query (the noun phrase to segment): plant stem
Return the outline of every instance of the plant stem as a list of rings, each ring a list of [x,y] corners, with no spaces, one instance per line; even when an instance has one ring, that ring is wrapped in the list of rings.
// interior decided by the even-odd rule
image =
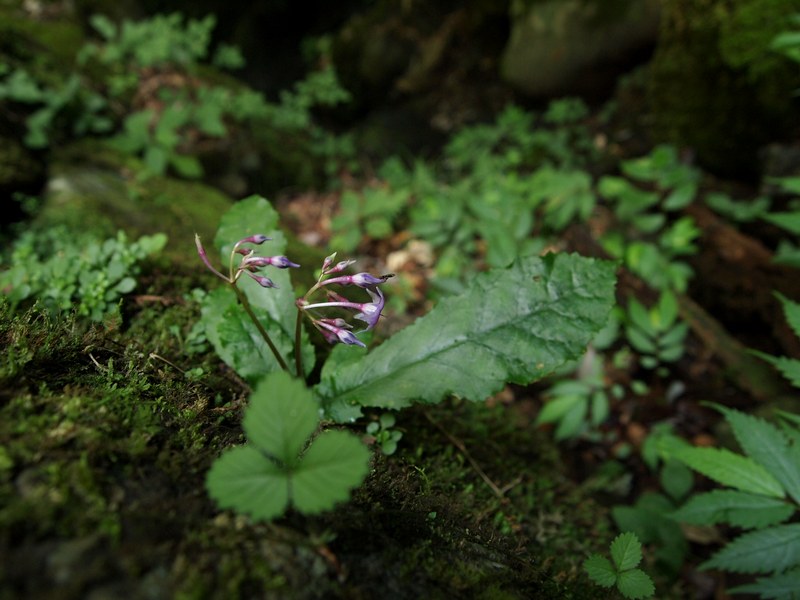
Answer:
[[[295,333],[295,362],[298,379],[303,377],[303,362],[301,348],[302,318],[302,310],[298,307],[297,315]]]
[[[280,354],[277,348],[272,341],[269,335],[254,313],[246,296],[238,286],[234,283],[231,284],[242,306],[257,328],[260,334],[267,344],[281,367],[283,370],[288,371],[288,366]]]

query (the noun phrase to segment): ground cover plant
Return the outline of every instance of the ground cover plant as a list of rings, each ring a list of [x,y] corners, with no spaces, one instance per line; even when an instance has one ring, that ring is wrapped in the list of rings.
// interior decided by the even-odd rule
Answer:
[[[517,598],[794,598],[798,588],[800,282],[797,277],[800,189],[793,128],[760,150],[759,176],[715,169],[701,148],[652,128],[663,100],[648,65],[620,79],[612,98],[568,95],[534,101],[492,80],[490,50],[469,6],[419,30],[405,20],[414,10],[360,14],[339,31],[304,41],[281,90],[263,94],[234,77],[270,80],[276,26],[260,23],[259,53],[244,57],[232,40],[259,18],[251,12],[234,26],[226,11],[129,17],[94,15],[82,3],[5,3],[0,12],[0,136],[0,193],[23,212],[0,232],[0,596],[203,598],[258,597]],[[727,18],[719,38],[727,82],[748,73],[734,97],[745,106],[752,85],[763,100],[789,96],[797,46],[793,19],[775,38],[774,3],[750,0],[684,23],[689,29]],[[410,133],[409,112],[437,128],[434,145],[377,153],[375,121],[388,139]],[[382,44],[348,55],[362,28]],[[408,60],[408,70],[389,91],[387,82]],[[653,64],[670,54],[660,46]]]

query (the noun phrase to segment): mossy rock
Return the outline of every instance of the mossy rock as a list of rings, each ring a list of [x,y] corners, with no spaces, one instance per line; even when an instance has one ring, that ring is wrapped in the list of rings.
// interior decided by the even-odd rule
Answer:
[[[800,0],[743,0],[733,5],[725,0],[666,0],[663,4],[661,33],[659,45],[650,67],[649,100],[653,116],[653,131],[656,138],[692,148],[703,166],[722,175],[755,178],[758,174],[758,151],[765,143],[795,129],[799,124],[792,94],[800,85],[800,73],[792,62],[769,49],[769,43],[777,34],[789,27],[789,15],[800,11]]]
[[[121,228],[132,238],[164,232],[169,238],[164,253],[169,259],[180,261],[197,258],[193,240],[195,232],[205,239],[213,239],[221,217],[232,206],[233,200],[216,189],[198,182],[182,180],[166,176],[157,176],[141,179],[141,162],[117,152],[101,142],[88,140],[72,145],[53,154],[50,175],[41,210],[34,225],[43,227],[63,223],[72,229],[81,230],[92,229],[99,236],[112,236]]]

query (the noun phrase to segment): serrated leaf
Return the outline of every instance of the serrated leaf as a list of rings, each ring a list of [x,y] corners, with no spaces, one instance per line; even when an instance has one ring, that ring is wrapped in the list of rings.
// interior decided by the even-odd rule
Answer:
[[[612,542],[610,547],[612,559],[618,571],[623,571],[631,569],[637,566],[642,559],[641,544],[635,534],[630,532],[626,532],[617,536]]]
[[[617,577],[616,571],[610,561],[606,558],[598,554],[593,554],[583,562],[583,566],[584,570],[593,582],[603,587],[611,587],[616,583]]]
[[[347,499],[351,489],[357,487],[368,473],[369,451],[358,438],[344,431],[325,431],[316,438],[309,449],[302,458],[302,462],[292,478],[292,501],[298,510],[307,514],[316,513],[329,509],[336,503]]]
[[[785,435],[775,426],[763,419],[734,410],[718,407],[732,427],[735,436],[739,444],[746,454],[759,463],[776,478],[791,497],[800,503],[800,448],[790,444]]]
[[[729,543],[709,560],[701,565],[701,569],[717,568],[742,573],[760,573],[781,572],[800,563],[800,524],[794,523],[745,533]]]
[[[243,419],[243,428],[250,442],[255,445],[268,455],[291,467],[296,463],[301,451],[318,424],[318,407],[309,389],[283,371],[278,371],[259,383],[251,395],[248,408]]]
[[[713,490],[693,497],[670,516],[674,519],[685,523],[703,525],[712,525],[718,523],[725,523],[744,528],[762,528],[779,523],[789,518],[795,511],[793,506],[779,499],[733,490]]]
[[[461,295],[444,299],[428,314],[395,335],[355,364],[332,370],[326,365],[316,390],[329,415],[336,419],[342,409],[354,405],[401,408],[415,401],[438,402],[446,395],[451,394],[479,402],[502,388],[506,382],[526,384],[541,378],[569,360],[579,358],[594,335],[605,323],[614,299],[614,263],[564,254],[520,259],[507,269],[498,269],[475,277],[469,290]]]
[[[758,352],[752,352],[761,358],[769,362],[795,387],[800,388],[800,360],[786,357],[774,357]]]
[[[209,494],[216,502],[219,507],[225,509],[234,509],[238,512],[246,514],[255,520],[268,520],[278,517],[285,511],[289,501],[289,479],[283,471],[254,447],[247,445],[226,450],[212,465],[206,479],[206,487]]]
[[[800,303],[791,300],[779,293],[776,293],[776,295],[782,303],[785,318],[796,335],[800,336]]]
[[[617,581],[617,588],[623,596],[632,600],[648,598],[652,597],[655,592],[655,588],[652,579],[643,571],[639,569],[632,569],[619,574]]]
[[[768,577],[763,577],[758,579],[753,583],[735,587],[727,591],[733,594],[757,594],[763,599],[790,600],[796,600],[800,586],[800,569],[793,569],[790,571]]]
[[[778,498],[783,498],[785,494],[782,486],[766,469],[752,459],[734,453],[726,449],[689,447],[675,450],[672,454],[675,458],[683,462],[693,469],[721,484],[743,491]]]
[[[357,437],[345,431],[325,431],[312,441],[305,453],[300,454],[318,423],[318,405],[303,383],[280,371],[266,377],[253,394],[246,410],[243,425],[249,441],[249,445],[226,450],[213,465],[206,478],[206,488],[221,508],[231,508],[256,520],[267,520],[280,516],[291,503],[303,513],[317,513],[332,508],[337,502],[347,499],[351,489],[359,485],[368,472],[369,452]]]

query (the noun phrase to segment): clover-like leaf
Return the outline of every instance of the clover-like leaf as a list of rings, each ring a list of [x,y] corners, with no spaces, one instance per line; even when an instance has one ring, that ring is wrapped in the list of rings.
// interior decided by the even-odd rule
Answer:
[[[220,508],[231,508],[256,520],[268,520],[278,517],[291,505],[303,513],[315,513],[330,509],[336,503],[347,499],[351,490],[362,482],[368,471],[369,452],[357,437],[345,431],[324,431],[309,443],[309,438],[317,427],[319,409],[309,390],[299,381],[280,370],[264,378],[253,393],[242,423],[250,444],[226,450],[215,462],[207,475],[206,488]]]
[[[617,588],[623,596],[632,600],[644,599],[652,597],[655,591],[654,585],[652,579],[643,571],[639,569],[632,569],[619,574],[617,581]]]
[[[641,544],[635,534],[630,532],[625,532],[616,537],[611,544],[610,548],[612,558],[616,567],[619,571],[623,571],[631,569],[637,566],[642,559]]]
[[[583,562],[583,568],[591,579],[597,584],[604,587],[611,587],[616,583],[617,577],[617,571],[608,559],[598,554],[593,554]]]

